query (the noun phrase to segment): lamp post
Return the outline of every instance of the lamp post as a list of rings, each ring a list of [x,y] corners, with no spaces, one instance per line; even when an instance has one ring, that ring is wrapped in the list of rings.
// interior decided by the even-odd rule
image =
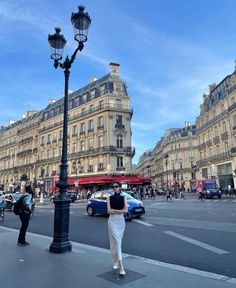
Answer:
[[[40,203],[44,203],[44,173],[45,171],[42,167],[41,171],[41,175],[40,175],[42,179],[40,187]]]
[[[167,182],[167,190],[168,188],[168,171],[167,170],[168,166],[168,162],[169,156],[167,152],[164,157],[166,166]]]
[[[67,148],[68,110],[68,90],[70,70],[71,66],[75,59],[77,52],[82,50],[87,39],[88,30],[91,23],[91,18],[85,10],[85,6],[79,6],[79,11],[76,13],[72,13],[71,20],[75,33],[74,40],[78,41],[78,46],[69,60],[68,55],[63,63],[59,62],[62,58],[62,54],[66,43],[64,36],[60,34],[61,30],[59,27],[55,28],[56,33],[47,37],[51,48],[51,57],[54,61],[54,66],[57,70],[58,67],[63,68],[65,77],[64,100],[63,136],[63,140],[61,161],[59,181],[56,186],[59,188],[59,196],[54,201],[55,206],[54,221],[54,232],[53,241],[50,246],[50,252],[55,253],[60,253],[69,252],[73,249],[69,240],[69,212],[71,200],[66,196],[66,192],[69,185],[68,181]]]

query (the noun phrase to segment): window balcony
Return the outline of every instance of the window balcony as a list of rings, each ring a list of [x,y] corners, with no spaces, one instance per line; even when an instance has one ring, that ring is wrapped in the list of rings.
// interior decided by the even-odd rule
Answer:
[[[119,123],[120,124],[115,124],[115,128],[118,129],[124,129],[126,127],[124,125]]]
[[[215,136],[213,140],[214,144],[218,144],[220,141],[220,137],[219,136]]]
[[[223,142],[224,141],[228,139],[228,133],[226,130],[225,132],[221,134],[221,138]]]
[[[116,167],[116,171],[124,171],[125,169],[125,167]]]

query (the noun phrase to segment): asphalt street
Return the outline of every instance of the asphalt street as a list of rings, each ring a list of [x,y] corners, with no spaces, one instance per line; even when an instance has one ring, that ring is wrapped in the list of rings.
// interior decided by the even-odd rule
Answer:
[[[200,201],[195,197],[187,197],[186,200],[179,199],[166,202],[161,198],[154,200],[144,200],[146,211],[146,215],[127,224],[123,242],[123,252],[139,256],[192,268],[224,275],[232,277],[236,277],[235,263],[236,251],[235,238],[236,240],[236,198],[226,198]],[[86,213],[86,203],[80,203],[76,202],[71,204],[70,215],[70,238],[72,241],[108,249],[107,217],[101,216],[88,217]],[[53,217],[54,209],[53,202],[45,205],[37,205],[34,217],[31,221],[29,231],[35,233],[48,236],[52,236],[53,232]],[[11,212],[6,212],[6,218],[3,226],[14,228],[19,228],[19,219]]]

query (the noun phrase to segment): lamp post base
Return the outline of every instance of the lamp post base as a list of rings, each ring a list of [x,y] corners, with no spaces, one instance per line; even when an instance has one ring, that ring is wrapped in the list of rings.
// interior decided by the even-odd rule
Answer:
[[[69,241],[69,216],[70,204],[71,200],[69,199],[55,199],[54,202],[55,206],[54,221],[54,232],[53,241],[51,245],[50,246],[49,251],[52,253],[60,253],[71,252],[72,250],[72,246],[70,242]]]

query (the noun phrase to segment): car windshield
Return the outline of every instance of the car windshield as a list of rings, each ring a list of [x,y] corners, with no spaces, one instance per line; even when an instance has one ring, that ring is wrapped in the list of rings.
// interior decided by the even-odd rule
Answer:
[[[122,191],[121,194],[121,195],[125,196],[125,198],[129,200],[134,199],[132,196],[127,193]]]
[[[207,189],[217,189],[218,188],[216,184],[217,183],[205,183],[204,188]]]

